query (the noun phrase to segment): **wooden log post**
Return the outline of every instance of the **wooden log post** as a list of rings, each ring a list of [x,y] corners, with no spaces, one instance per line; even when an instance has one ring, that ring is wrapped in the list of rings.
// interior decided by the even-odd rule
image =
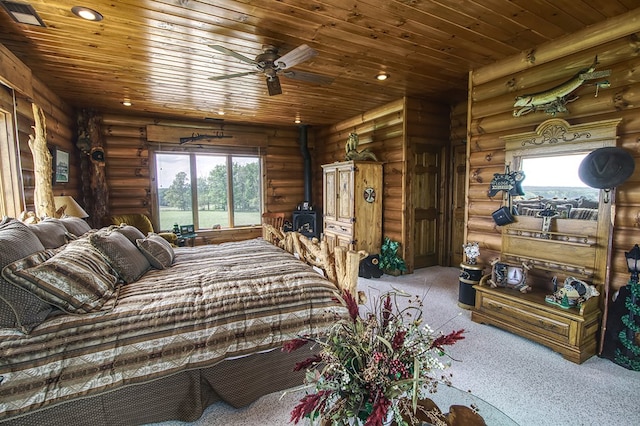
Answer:
[[[335,284],[339,291],[348,290],[360,303],[364,303],[366,299],[364,293],[357,291],[358,275],[360,261],[369,255],[364,251],[348,251],[343,247],[335,247],[333,253],[330,252],[327,242],[308,238],[297,232],[283,232],[268,224],[263,224],[264,239],[290,253],[298,255],[301,260],[310,265],[315,266],[323,270],[328,280]]]
[[[35,135],[30,134],[28,144],[33,155],[35,180],[34,196],[35,212],[37,217],[42,217],[46,216],[55,217],[55,207],[52,186],[52,156],[47,146],[46,135],[46,124],[45,115],[41,108],[32,102],[32,107],[35,124],[33,127]]]
[[[88,222],[94,228],[99,228],[102,224],[103,218],[109,214],[109,193],[104,160],[98,156],[92,155],[98,150],[103,151],[101,127],[101,118],[92,110],[83,109],[78,118],[78,134],[77,147],[83,152],[82,161],[82,172],[83,178],[89,177],[89,185],[83,184],[83,197],[86,211],[89,215]]]

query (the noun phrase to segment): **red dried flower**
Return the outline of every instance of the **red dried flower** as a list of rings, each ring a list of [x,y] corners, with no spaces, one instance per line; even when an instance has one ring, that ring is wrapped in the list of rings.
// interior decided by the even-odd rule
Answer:
[[[298,371],[303,370],[314,364],[320,363],[322,361],[322,357],[319,355],[315,355],[315,356],[308,358],[307,359],[296,364],[294,368],[294,371]]]
[[[378,397],[375,402],[373,408],[372,412],[367,419],[364,426],[382,426],[385,419],[386,419],[389,408],[392,402],[379,392]]]
[[[296,424],[305,417],[309,416],[313,411],[323,411],[327,398],[331,391],[320,391],[314,394],[308,394],[304,396],[292,411],[290,421]]]
[[[347,290],[343,290],[343,299],[344,299],[349,312],[351,319],[355,322],[359,315],[359,307],[357,302],[353,295]]]
[[[392,347],[394,351],[396,351],[402,347],[404,343],[407,332],[408,331],[405,330],[401,331],[397,331],[392,340]]]
[[[290,353],[294,351],[307,344],[309,340],[303,339],[292,339],[292,340],[285,342],[282,347],[282,351]]]
[[[431,345],[431,348],[436,348],[443,351],[443,346],[455,344],[458,340],[462,340],[466,337],[462,336],[465,330],[461,328],[460,330],[451,332],[447,335],[442,335],[435,339]]]
[[[387,295],[383,305],[382,318],[382,324],[381,326],[383,333],[385,329],[386,330],[392,310],[391,297],[390,295]]]

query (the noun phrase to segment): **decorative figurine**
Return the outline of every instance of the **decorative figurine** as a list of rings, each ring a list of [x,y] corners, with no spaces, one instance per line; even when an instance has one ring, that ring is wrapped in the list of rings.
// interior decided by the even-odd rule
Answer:
[[[359,142],[359,138],[357,133],[353,132],[349,134],[345,147],[346,154],[345,158],[347,161],[352,160],[367,160],[378,161],[374,153],[367,149],[361,151],[357,151],[357,147]]]
[[[480,255],[479,242],[471,242],[462,245],[467,261],[466,263],[470,265],[474,265],[477,263],[477,259]]]
[[[554,294],[545,296],[545,302],[557,305],[564,309],[581,306],[585,301],[594,296],[598,296],[599,293],[596,287],[574,277],[567,277],[562,288],[557,289],[557,277],[554,276],[552,280],[554,287]]]

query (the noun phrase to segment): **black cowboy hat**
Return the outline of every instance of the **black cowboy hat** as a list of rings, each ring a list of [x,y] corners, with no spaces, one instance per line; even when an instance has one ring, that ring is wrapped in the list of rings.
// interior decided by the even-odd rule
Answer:
[[[632,156],[628,152],[621,148],[615,147],[603,147],[595,150],[588,154],[582,161],[579,167],[578,173],[581,180],[587,185],[593,188],[604,189],[614,188],[626,181],[634,173],[635,162]]]

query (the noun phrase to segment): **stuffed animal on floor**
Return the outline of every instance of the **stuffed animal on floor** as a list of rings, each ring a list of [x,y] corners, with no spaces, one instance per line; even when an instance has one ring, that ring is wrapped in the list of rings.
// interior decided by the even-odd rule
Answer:
[[[383,275],[383,271],[379,267],[379,254],[370,255],[360,261],[359,268],[359,277],[368,278],[379,278]]]

